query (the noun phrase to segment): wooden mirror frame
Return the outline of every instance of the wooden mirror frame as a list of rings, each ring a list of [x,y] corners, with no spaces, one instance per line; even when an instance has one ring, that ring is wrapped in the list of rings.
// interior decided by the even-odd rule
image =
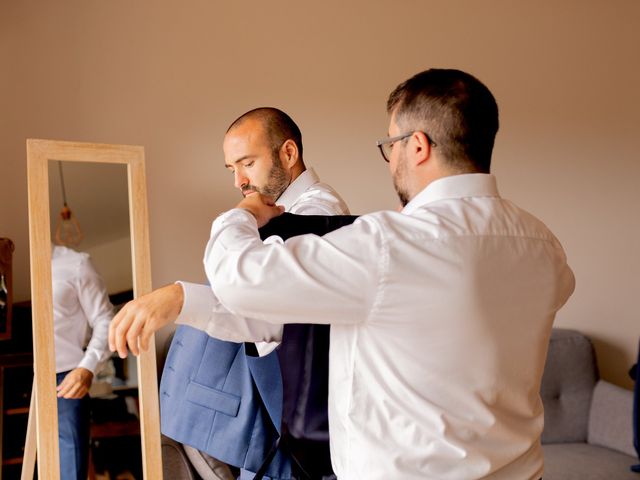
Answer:
[[[53,323],[51,260],[51,240],[48,168],[50,160],[77,162],[112,163],[127,165],[134,298],[151,291],[151,275],[149,245],[146,181],[144,162],[144,148],[140,146],[115,145],[27,139],[28,194],[34,365],[34,377],[38,479],[59,480],[60,474],[55,364]],[[148,350],[140,355],[137,361],[143,477],[149,480],[162,479],[161,446],[155,344],[153,336]]]

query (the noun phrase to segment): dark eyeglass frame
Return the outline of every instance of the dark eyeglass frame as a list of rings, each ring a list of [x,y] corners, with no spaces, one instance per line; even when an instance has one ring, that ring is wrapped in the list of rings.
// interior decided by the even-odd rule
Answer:
[[[377,141],[376,145],[379,149],[382,156],[385,162],[389,163],[389,157],[393,148],[393,144],[397,142],[405,139],[409,137],[414,134],[418,130],[392,137],[386,137]],[[430,137],[427,133],[423,131],[418,131],[425,135],[429,143],[432,147],[436,147],[437,145]]]

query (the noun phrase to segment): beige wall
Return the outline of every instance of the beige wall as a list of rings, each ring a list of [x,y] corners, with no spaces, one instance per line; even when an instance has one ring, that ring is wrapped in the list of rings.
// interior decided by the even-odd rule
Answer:
[[[238,200],[229,175],[222,167],[221,138],[228,123],[248,108],[270,104],[287,110],[303,129],[307,162],[340,191],[356,213],[395,207],[396,199],[374,142],[386,132],[385,98],[392,88],[410,75],[431,66],[462,68],[476,75],[494,91],[501,109],[501,126],[494,158],[494,172],[499,176],[502,193],[542,218],[562,240],[577,277],[577,291],[557,318],[557,325],[582,329],[596,341],[603,377],[628,387],[626,372],[633,360],[640,331],[637,303],[640,262],[638,119],[640,72],[638,61],[640,4],[637,0],[591,1],[386,1],[264,2],[83,0],[48,2],[0,0],[0,206],[0,234],[16,241],[15,274],[17,299],[29,297],[25,139],[29,137],[142,145],[146,146],[153,276],[156,288],[177,278],[202,281],[201,255],[212,217]]]
[[[131,253],[131,238],[127,236],[84,249],[91,257],[92,262],[103,279],[108,292],[111,294],[124,292],[133,288]]]

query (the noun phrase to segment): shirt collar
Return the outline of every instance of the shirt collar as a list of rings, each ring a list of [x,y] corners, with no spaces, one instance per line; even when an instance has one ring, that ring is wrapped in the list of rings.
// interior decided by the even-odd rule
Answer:
[[[319,182],[319,178],[313,169],[314,168],[309,168],[300,174],[287,188],[276,201],[277,204],[284,206],[286,211],[288,211],[299,197],[309,188]]]
[[[428,185],[411,200],[403,209],[402,213],[409,215],[413,213],[420,207],[429,203],[444,199],[471,197],[488,196],[499,197],[495,175],[489,174],[479,174],[462,174],[449,176],[435,180]]]

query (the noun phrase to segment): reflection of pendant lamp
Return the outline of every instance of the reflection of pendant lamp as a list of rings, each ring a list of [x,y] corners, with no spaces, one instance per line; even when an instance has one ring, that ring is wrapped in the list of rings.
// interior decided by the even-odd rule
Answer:
[[[60,212],[55,231],[55,244],[73,247],[77,246],[82,240],[84,236],[77,220],[69,208],[67,204],[62,166],[62,162],[58,162],[61,188],[63,200],[63,206]]]

